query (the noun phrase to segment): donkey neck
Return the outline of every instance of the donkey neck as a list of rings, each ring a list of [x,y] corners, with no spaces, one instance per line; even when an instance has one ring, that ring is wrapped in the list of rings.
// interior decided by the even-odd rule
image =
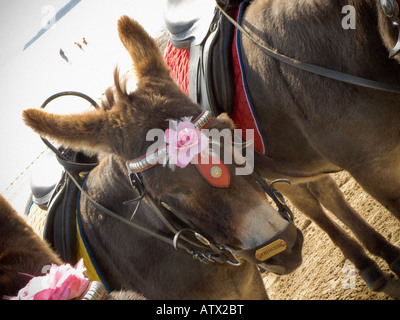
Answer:
[[[95,200],[107,207],[112,208],[117,204],[121,204],[132,196],[132,189],[129,183],[127,170],[122,159],[110,154],[102,159],[97,167],[91,171],[85,183],[84,188],[91,196]]]
[[[133,186],[125,163],[121,158],[110,155],[103,159],[98,166],[90,174],[86,180],[84,188],[91,198],[90,200],[81,196],[81,208],[83,208],[81,215],[86,218],[87,226],[95,232],[104,227],[98,221],[108,222],[111,225],[119,224],[119,220],[110,216],[104,211],[97,209],[91,204],[91,199],[110,210],[124,219],[134,221],[139,225],[157,233],[168,233],[169,230],[154,211],[154,199],[150,196],[140,197],[142,191],[148,194],[144,189],[140,191]],[[133,226],[129,226],[132,230]]]

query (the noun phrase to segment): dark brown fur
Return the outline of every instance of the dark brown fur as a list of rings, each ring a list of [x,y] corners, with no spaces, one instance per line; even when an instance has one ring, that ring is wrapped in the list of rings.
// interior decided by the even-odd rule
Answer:
[[[29,281],[31,277],[20,274],[23,273],[35,276],[41,276],[43,267],[53,264],[60,264],[61,261],[48,244],[41,239],[26,222],[10,205],[0,194],[0,300],[4,295],[9,296],[15,296],[21,288],[25,286]]]
[[[9,297],[13,297],[17,295],[18,291],[26,285],[30,280],[32,276],[43,276],[48,269],[47,267],[53,264],[59,265],[63,263],[57,255],[46,242],[41,239],[26,222],[11,206],[4,197],[0,195],[0,300]],[[107,298],[110,300],[145,300],[144,297],[132,291],[112,291]]]
[[[23,115],[25,123],[42,136],[51,137],[66,146],[92,153],[106,153],[99,166],[90,173],[84,185],[90,196],[106,207],[129,219],[136,207],[136,203],[122,204],[135,196],[129,182],[125,162],[144,155],[153,141],[145,141],[147,132],[152,128],[168,129],[168,119],[196,118],[200,113],[200,107],[192,102],[175,84],[156,44],[137,22],[127,17],[122,17],[119,22],[119,33],[122,41],[132,58],[138,79],[137,90],[131,93],[127,92],[124,84],[115,72],[115,90],[106,92],[106,100],[101,109],[83,114],[66,116],[49,114],[42,110],[26,110]],[[183,250],[175,251],[171,246],[139,232],[93,208],[89,201],[82,196],[80,203],[84,230],[100,266],[111,287],[117,290],[123,288],[135,290],[151,299],[263,299],[267,297],[261,277],[255,265],[246,262],[239,267],[215,263],[207,265],[195,260]],[[214,242],[245,249],[264,242],[281,229],[287,223],[268,202],[262,189],[251,176],[236,176],[234,172],[235,164],[228,164],[232,179],[229,188],[216,188],[207,183],[193,165],[173,170],[160,164],[140,174],[148,192],[157,203],[162,199]],[[302,236],[298,233],[297,242],[293,248],[268,260],[267,264],[280,268],[281,272],[290,272],[301,263]],[[141,202],[134,221],[145,226],[153,231],[171,236],[170,232],[160,221],[146,199]],[[221,115],[212,122],[209,129],[233,129],[233,122],[225,115]]]
[[[399,146],[400,100],[399,95],[358,87],[322,77],[288,66],[266,56],[250,41],[242,36],[245,61],[245,70],[256,111],[266,137],[270,156],[276,161],[279,171],[294,170],[305,175],[313,173],[346,170],[373,196],[400,219],[400,150]],[[299,60],[377,81],[400,85],[400,66],[397,61],[388,59],[388,50],[392,49],[397,38],[395,30],[383,14],[378,0],[354,1],[307,0],[303,1],[277,0],[256,0],[247,8],[242,26],[279,52]],[[357,212],[349,206],[340,190],[331,177],[322,174],[312,179],[292,179],[292,186],[279,185],[285,195],[302,211],[316,222],[342,250],[346,258],[352,261],[371,287],[376,289],[384,283],[384,277],[374,261],[367,256],[358,242],[348,237],[338,225],[328,218],[323,208],[330,210],[349,227],[363,245],[372,253],[386,260],[393,271],[400,275],[400,250],[388,242],[361,219]],[[344,30],[340,24],[345,15],[340,12],[345,5],[353,5],[356,10],[356,29]],[[282,176],[268,170],[263,170],[264,176],[271,179]]]

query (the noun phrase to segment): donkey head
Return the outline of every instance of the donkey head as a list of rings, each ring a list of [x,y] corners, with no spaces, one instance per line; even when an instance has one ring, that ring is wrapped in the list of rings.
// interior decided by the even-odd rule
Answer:
[[[138,81],[135,92],[128,93],[119,79],[118,72],[115,73],[115,91],[107,91],[108,103],[101,108],[81,114],[63,115],[50,114],[42,110],[31,109],[23,111],[24,122],[40,135],[57,141],[66,147],[92,153],[109,153],[115,155],[111,158],[128,163],[135,159],[144,155],[154,142],[146,141],[146,136],[149,131],[156,128],[164,131],[169,128],[169,119],[177,120],[187,117],[196,118],[201,112],[200,107],[192,102],[179,88],[175,83],[156,43],[136,21],[124,16],[119,21],[118,27],[121,40],[132,58]],[[251,175],[235,175],[235,164],[226,164],[230,177],[229,187],[221,188],[213,186],[200,175],[195,165],[189,164],[183,168],[177,167],[173,170],[168,166],[159,164],[139,174],[147,190],[156,201],[166,203],[181,219],[194,226],[205,236],[214,243],[227,245],[238,250],[245,250],[262,244],[272,238],[289,224],[269,203],[263,190]],[[297,240],[295,245],[291,244],[290,248],[267,261],[267,264],[277,266],[280,273],[289,272],[300,264],[302,236],[295,227],[289,236]],[[226,129],[233,130],[234,126],[230,118],[225,115],[220,115],[209,125],[208,129]],[[111,157],[105,157],[102,161],[110,161]]]

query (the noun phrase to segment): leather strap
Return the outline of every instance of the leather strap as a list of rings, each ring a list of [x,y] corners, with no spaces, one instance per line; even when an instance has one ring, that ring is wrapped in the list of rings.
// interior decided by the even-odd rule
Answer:
[[[229,170],[225,164],[221,161],[210,154],[206,155],[198,154],[197,156],[197,160],[195,165],[200,173],[212,186],[221,188],[225,188],[229,187],[230,181],[230,174]]]
[[[245,30],[227,13],[222,9],[218,3],[215,4],[219,9],[234,26],[244,35],[254,43],[266,54],[271,57],[276,59],[281,62],[296,68],[302,70],[328,78],[347,83],[358,86],[388,92],[400,94],[400,87],[395,85],[379,82],[348,74],[311,64],[289,57],[270,48],[259,39]]]

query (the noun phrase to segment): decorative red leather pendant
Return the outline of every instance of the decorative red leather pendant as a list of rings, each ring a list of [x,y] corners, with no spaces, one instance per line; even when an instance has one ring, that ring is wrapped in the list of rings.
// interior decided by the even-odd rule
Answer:
[[[216,187],[229,187],[230,181],[230,174],[229,170],[226,165],[216,158],[209,154],[202,156],[198,153],[196,161],[197,160],[195,165],[203,177],[212,185]]]

